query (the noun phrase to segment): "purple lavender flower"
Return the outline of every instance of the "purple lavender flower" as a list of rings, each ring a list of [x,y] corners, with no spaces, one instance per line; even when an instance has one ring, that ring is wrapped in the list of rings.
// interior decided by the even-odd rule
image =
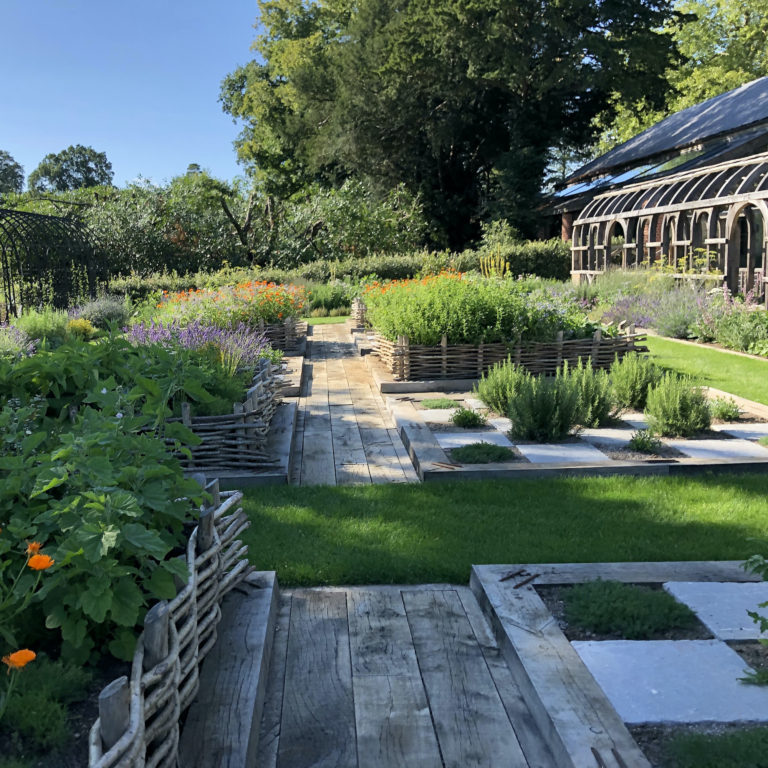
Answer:
[[[137,324],[123,330],[127,337],[133,344],[140,345],[158,344],[166,347],[177,345],[185,349],[196,350],[212,347],[218,350],[222,364],[227,370],[233,373],[240,367],[253,367],[259,359],[268,355],[271,349],[265,335],[243,324],[239,325],[235,328],[221,328],[195,320],[183,326],[176,322],[166,323],[153,322]]]
[[[36,340],[32,339],[23,331],[12,325],[0,324],[0,355],[27,356],[34,354],[35,350]]]

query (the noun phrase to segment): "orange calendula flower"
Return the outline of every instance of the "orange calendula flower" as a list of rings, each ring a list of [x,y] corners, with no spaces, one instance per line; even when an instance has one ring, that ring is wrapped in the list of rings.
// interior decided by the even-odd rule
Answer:
[[[36,554],[31,556],[27,564],[32,570],[40,571],[48,569],[54,564],[54,560],[50,556],[42,554]]]
[[[22,649],[8,655],[2,657],[2,662],[6,664],[10,669],[21,669],[36,658],[36,653],[28,649]]]
[[[37,555],[42,546],[41,542],[36,542],[28,542],[26,550],[26,554],[31,555]]]

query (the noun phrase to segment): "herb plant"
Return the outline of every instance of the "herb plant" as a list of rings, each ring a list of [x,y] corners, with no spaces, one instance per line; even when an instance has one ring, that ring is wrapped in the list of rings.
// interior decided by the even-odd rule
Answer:
[[[649,389],[645,413],[650,429],[657,434],[664,436],[677,436],[688,437],[709,428],[711,421],[710,411],[703,390],[693,385],[691,379],[670,373],[666,373],[656,386]]]

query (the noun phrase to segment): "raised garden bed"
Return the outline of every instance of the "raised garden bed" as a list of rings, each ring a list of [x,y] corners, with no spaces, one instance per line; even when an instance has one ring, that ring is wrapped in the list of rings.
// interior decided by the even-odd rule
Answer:
[[[556,341],[549,343],[521,343],[464,344],[450,345],[444,335],[439,346],[412,345],[404,335],[395,343],[376,333],[372,349],[395,381],[410,381],[452,379],[478,379],[495,364],[509,359],[533,373],[553,374],[566,362],[575,367],[579,359],[591,361],[593,369],[608,369],[617,357],[621,358],[627,354],[647,351],[640,343],[647,338],[641,334],[630,333],[616,337],[605,337],[599,329],[589,338],[564,341],[562,332]]]

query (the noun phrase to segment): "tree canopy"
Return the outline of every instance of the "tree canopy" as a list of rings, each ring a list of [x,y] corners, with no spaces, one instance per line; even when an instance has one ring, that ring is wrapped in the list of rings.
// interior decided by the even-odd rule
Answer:
[[[67,148],[56,154],[52,153],[45,156],[39,165],[29,176],[28,185],[31,190],[42,191],[67,191],[83,188],[111,185],[113,177],[112,167],[105,154],[79,144]]]
[[[671,13],[668,0],[473,0],[259,0],[261,29],[255,45],[260,58],[238,69],[224,80],[221,99],[225,110],[245,123],[237,145],[239,155],[272,194],[284,197],[317,183],[336,187],[349,177],[361,178],[383,193],[401,183],[421,200],[436,244],[459,248],[477,236],[482,219],[506,218],[525,232],[533,229],[537,197],[552,148],[563,145],[576,146],[592,142],[597,129],[594,122],[616,91],[635,101],[643,97],[657,108],[663,104],[665,72],[673,56],[672,40],[662,28]]]
[[[22,166],[6,151],[0,149],[0,193],[18,193],[22,191],[24,179],[24,171]]]
[[[655,106],[643,98],[638,98],[618,90],[612,97],[613,108],[598,124],[603,133],[594,154],[602,154],[671,114],[726,92],[755,79],[768,75],[768,4],[763,0],[676,0],[677,23],[667,23],[667,29],[681,56],[681,61],[666,72],[670,88],[663,104]]]

